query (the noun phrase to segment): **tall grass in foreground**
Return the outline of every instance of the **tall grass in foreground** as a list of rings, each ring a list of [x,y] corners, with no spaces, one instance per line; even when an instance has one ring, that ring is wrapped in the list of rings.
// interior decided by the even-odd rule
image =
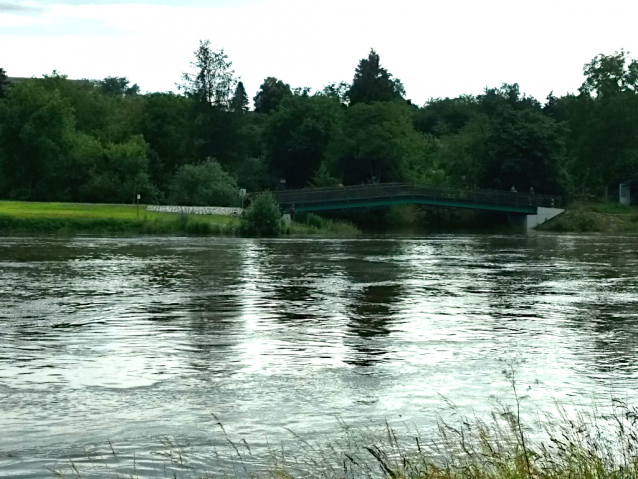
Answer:
[[[523,423],[519,410],[523,397],[517,396],[514,406],[498,405],[488,418],[464,417],[451,405],[452,420],[437,419],[438,438],[433,441],[424,440],[414,426],[403,425],[400,430],[387,424],[366,428],[352,428],[339,418],[341,434],[324,442],[311,443],[289,430],[295,443],[295,453],[288,452],[283,445],[270,448],[267,457],[254,457],[249,443],[243,439],[236,441],[230,438],[219,422],[219,438],[226,446],[211,449],[208,463],[215,463],[209,470],[201,470],[190,461],[187,446],[167,437],[161,439],[161,447],[155,455],[155,467],[138,467],[134,458],[125,465],[111,446],[102,454],[93,453],[83,469],[76,463],[52,470],[53,475],[60,478],[106,477],[111,478],[144,478],[148,477],[195,478],[226,477],[316,478],[467,479],[626,479],[638,477],[638,410],[616,398],[604,411],[596,407],[569,414],[564,406],[557,405],[556,415],[542,414],[532,423]]]

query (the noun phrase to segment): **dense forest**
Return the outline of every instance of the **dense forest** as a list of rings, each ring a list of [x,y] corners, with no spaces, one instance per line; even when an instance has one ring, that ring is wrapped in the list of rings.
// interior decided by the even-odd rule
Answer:
[[[184,74],[177,93],[145,93],[126,78],[110,77],[100,80],[71,80],[57,72],[38,78],[9,80],[10,73],[0,69],[0,199],[84,202],[131,203],[139,192],[144,203],[235,205],[238,187],[253,190],[383,182],[407,182],[431,185],[528,191],[531,187],[538,193],[598,196],[624,182],[638,187],[638,62],[622,51],[609,55],[598,55],[584,67],[584,81],[578,92],[557,98],[551,92],[543,102],[522,93],[516,83],[486,89],[482,95],[432,99],[420,107],[408,101],[402,82],[381,66],[379,55],[373,50],[356,67],[351,83],[332,84],[314,93],[307,88],[294,88],[277,78],[267,77],[251,102],[226,53],[211,49],[210,42],[201,42],[191,63],[192,71]]]

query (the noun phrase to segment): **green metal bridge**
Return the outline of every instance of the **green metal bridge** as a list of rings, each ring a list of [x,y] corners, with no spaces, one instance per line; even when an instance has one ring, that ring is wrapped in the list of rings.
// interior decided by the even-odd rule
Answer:
[[[561,197],[554,196],[491,190],[471,190],[448,188],[441,188],[394,183],[322,188],[307,188],[296,190],[277,191],[272,193],[285,211],[293,204],[296,212],[307,212],[351,208],[382,206],[400,204],[420,204],[433,206],[496,211],[522,215],[537,215],[539,208],[556,209],[561,208]]]

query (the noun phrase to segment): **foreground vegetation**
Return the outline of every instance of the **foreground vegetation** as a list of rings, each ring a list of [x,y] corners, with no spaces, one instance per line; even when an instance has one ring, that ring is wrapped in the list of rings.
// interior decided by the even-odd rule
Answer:
[[[463,417],[452,404],[450,413],[437,418],[438,437],[432,441],[424,440],[417,429],[404,425],[399,430],[387,423],[362,429],[354,428],[340,420],[342,434],[323,442],[307,442],[290,430],[296,453],[288,454],[283,445],[271,449],[266,463],[255,457],[248,442],[230,438],[223,425],[218,422],[221,444],[212,451],[208,461],[215,463],[204,472],[190,462],[188,446],[176,439],[162,437],[152,466],[146,465],[144,474],[131,463],[132,458],[120,458],[110,442],[107,447],[87,450],[85,461],[86,468],[71,461],[68,466],[50,469],[55,477],[80,479],[84,477],[127,478],[163,477],[180,478],[211,478],[215,477],[292,479],[309,477],[330,479],[367,478],[402,479],[632,479],[638,477],[638,409],[616,398],[608,407],[578,408],[571,415],[562,405],[556,405],[556,415],[538,412],[535,420],[524,420],[520,411],[523,397],[517,395],[512,407],[498,404],[489,418]]]
[[[617,203],[609,203],[605,202],[593,203],[577,202],[570,205],[564,213],[542,225],[536,228],[541,231],[566,232],[592,232],[615,233],[638,233],[638,207],[621,205]]]

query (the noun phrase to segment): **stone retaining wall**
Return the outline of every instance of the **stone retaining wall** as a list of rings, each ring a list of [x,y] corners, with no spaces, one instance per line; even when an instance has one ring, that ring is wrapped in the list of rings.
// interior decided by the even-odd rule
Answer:
[[[147,207],[147,211],[150,211],[166,213],[180,213],[187,214],[210,215],[218,215],[238,217],[243,213],[243,208],[221,207],[200,207],[178,206],[165,206],[151,205]]]

